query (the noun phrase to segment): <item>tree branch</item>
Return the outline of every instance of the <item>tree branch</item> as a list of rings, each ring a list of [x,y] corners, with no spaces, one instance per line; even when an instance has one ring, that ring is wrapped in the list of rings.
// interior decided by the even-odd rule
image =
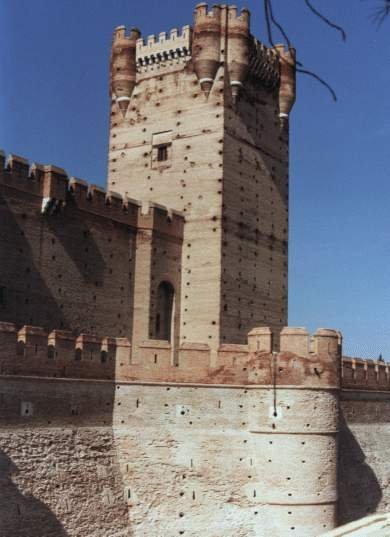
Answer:
[[[342,27],[336,24],[330,20],[326,17],[313,6],[310,0],[304,0],[305,3],[308,8],[319,18],[326,24],[341,33],[341,34],[343,41],[346,41],[346,33]]]
[[[383,4],[380,8],[379,5],[374,11],[371,16],[372,21],[377,24],[377,26],[378,30],[386,18],[390,15],[390,0],[383,0]]]
[[[273,48],[275,46],[273,38],[273,28],[277,28],[283,37],[288,47],[291,47],[291,43],[286,31],[276,18],[274,14],[272,0],[263,0],[263,3],[268,41]],[[305,68],[301,62],[296,61],[297,68],[296,69],[297,72],[311,77],[315,79],[329,91],[334,101],[337,101],[337,95],[331,86],[317,74]],[[316,15],[318,16],[328,24],[335,26],[318,12],[315,10]],[[312,12],[314,8],[310,5]]]
[[[337,95],[335,91],[333,89],[325,80],[320,77],[315,73],[309,70],[299,67],[295,70],[298,72],[312,77],[315,79],[325,87],[329,91],[332,96],[333,99],[336,103],[337,99]]]

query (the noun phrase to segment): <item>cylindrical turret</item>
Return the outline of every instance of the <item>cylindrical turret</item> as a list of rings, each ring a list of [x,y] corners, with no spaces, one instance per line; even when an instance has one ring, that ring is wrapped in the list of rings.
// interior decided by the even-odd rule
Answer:
[[[279,100],[280,118],[288,118],[296,98],[296,52],[294,48],[291,48],[285,51],[284,45],[276,45],[275,49],[279,57],[280,67],[280,81]]]
[[[116,101],[124,116],[129,104],[132,93],[136,83],[136,43],[141,34],[138,29],[131,29],[130,36],[126,36],[126,31],[124,25],[115,29],[113,40],[111,62],[111,81],[110,88],[111,94],[115,95]]]
[[[339,334],[333,330],[318,330],[314,336],[313,349],[310,350],[309,334],[303,328],[284,328],[280,335],[280,353],[258,355],[257,380],[263,373],[265,382],[271,387],[268,391],[253,390],[248,404],[251,436],[249,447],[252,451],[253,464],[260,469],[256,477],[252,469],[249,491],[256,490],[256,495],[266,507],[264,518],[271,522],[266,535],[278,536],[294,534],[300,537],[312,537],[335,527],[337,506],[337,443],[341,350],[339,346]]]
[[[217,5],[213,7],[212,11],[208,14],[208,7],[206,3],[201,3],[196,6],[194,14],[195,21],[194,26],[192,52],[194,69],[204,92],[208,95],[213,84],[220,62],[221,19],[221,7]]]
[[[229,6],[228,10],[227,49],[227,65],[233,97],[235,101],[246,77],[249,67],[249,47],[250,25],[250,13],[248,9],[243,9],[240,16],[237,16],[237,10],[236,6]]]

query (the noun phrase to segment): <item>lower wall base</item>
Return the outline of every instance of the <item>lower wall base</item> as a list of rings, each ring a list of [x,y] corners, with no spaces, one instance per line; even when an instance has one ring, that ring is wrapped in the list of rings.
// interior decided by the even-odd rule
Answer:
[[[9,379],[0,381],[0,481],[0,536],[12,537],[199,537],[316,537],[336,525],[336,470],[337,391],[325,390],[271,388],[168,386],[51,379]],[[362,427],[351,425],[364,450],[375,454],[369,464],[375,465],[377,489],[372,488],[372,481],[359,493],[359,476],[352,482],[356,493],[369,504],[376,490],[385,498],[380,488],[386,488],[385,448],[380,437],[364,436]],[[341,508],[342,522],[357,515],[356,506],[347,495],[350,488],[345,488],[354,472],[349,447],[342,435]],[[376,505],[381,507],[387,505],[380,500]]]
[[[132,535],[128,522],[128,510],[123,498],[123,486],[114,446],[112,429],[108,428],[82,428],[76,429],[40,428],[3,430],[0,434],[0,535],[6,537],[91,537],[126,537]]]
[[[342,419],[340,432],[339,493],[340,498],[339,507],[339,523],[343,524],[366,516],[371,513],[380,512],[388,512],[390,508],[390,464],[389,460],[390,440],[390,394],[386,393],[353,392],[342,392]]]

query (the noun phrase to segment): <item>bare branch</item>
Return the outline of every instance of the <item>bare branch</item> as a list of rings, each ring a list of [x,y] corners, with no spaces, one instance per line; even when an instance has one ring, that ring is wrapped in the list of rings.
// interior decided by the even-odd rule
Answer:
[[[344,29],[330,20],[326,17],[313,6],[310,0],[304,0],[305,3],[310,10],[318,17],[329,26],[335,29],[339,32],[341,33],[343,41],[346,41],[346,33]]]
[[[272,23],[270,15],[270,4],[271,0],[263,0],[264,9],[267,32],[268,41],[272,45],[270,46],[274,46],[272,31]],[[272,10],[272,5],[271,8]]]
[[[378,30],[386,18],[390,15],[390,0],[383,0],[383,5],[377,7],[373,12],[371,16],[372,21],[377,24],[377,26]]]
[[[295,70],[299,73],[307,75],[312,77],[315,79],[325,87],[330,93],[332,97],[335,102],[337,101],[337,96],[335,92],[331,86],[324,80],[315,73],[309,70],[299,67]]]
[[[272,1],[268,0],[268,4],[269,8],[268,9],[271,22],[272,22],[282,35],[285,41],[289,48],[291,47],[291,42],[286,32],[283,27],[277,20],[274,15],[273,10]]]
[[[289,47],[292,45],[286,31],[276,18],[273,11],[273,7],[272,0],[263,0],[265,18],[267,33],[268,41],[273,48],[275,46],[273,38],[273,28],[277,28],[283,37]],[[301,62],[296,61],[297,69],[295,70],[299,73],[310,76],[316,80],[322,85],[330,92],[333,99],[337,102],[337,96],[335,92],[331,86],[317,74],[305,68]]]

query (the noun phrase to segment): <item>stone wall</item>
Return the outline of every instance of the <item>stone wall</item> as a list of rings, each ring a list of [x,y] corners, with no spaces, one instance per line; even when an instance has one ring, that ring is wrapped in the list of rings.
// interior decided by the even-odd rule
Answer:
[[[198,535],[207,531],[208,537],[230,536],[282,537],[293,535],[312,537],[336,526],[337,492],[339,496],[339,523],[385,508],[388,501],[388,474],[386,452],[390,376],[387,364],[344,360],[341,423],[338,419],[339,389],[339,333],[321,329],[311,340],[303,329],[283,329],[280,338],[280,352],[272,353],[272,331],[263,327],[250,332],[247,345],[222,345],[215,356],[208,346],[188,343],[179,347],[175,361],[168,342],[146,341],[135,355],[126,338],[98,338],[85,335],[77,337],[56,330],[47,337],[40,328],[26,327],[18,332],[12,324],[2,323],[0,333],[1,477],[5,494],[12,497],[11,511],[0,498],[0,509],[9,510],[1,518],[4,530],[24,537],[27,520],[35,530],[36,517],[40,517],[48,535],[84,535],[87,527],[90,536],[150,535],[153,530],[162,535]],[[339,472],[337,477],[337,428],[340,423]]]
[[[171,350],[165,341],[144,343],[134,364],[130,346],[124,339],[81,337],[72,340],[71,334],[54,332],[47,337],[38,328],[26,327],[17,333],[11,323],[1,327],[0,440],[4,463],[3,482],[14,498],[11,511],[14,515],[27,500],[36,506],[33,517],[26,505],[24,514],[0,517],[6,529],[24,537],[22,528],[35,523],[35,513],[41,513],[49,535],[84,535],[86,527],[92,537],[128,535],[198,535],[207,531],[208,537],[233,536],[277,537],[296,534],[303,537],[334,527],[336,520],[336,440],[338,389],[338,333],[320,330],[315,336],[310,354],[308,333],[301,329],[285,329],[281,335],[281,353],[272,354],[272,332],[268,329],[259,329],[249,334],[248,345],[225,345],[220,348],[215,364],[209,347],[189,343],[179,349],[177,364],[172,363]]]
[[[340,453],[339,466],[339,493],[340,497],[339,512],[339,522],[344,523],[361,518],[371,513],[389,511],[390,505],[390,468],[389,457],[390,435],[390,391],[381,390],[373,391],[346,390],[342,392],[341,403]]]
[[[335,514],[335,449],[332,430],[335,426],[334,397],[331,392],[313,392],[311,397],[299,390],[278,390],[279,434],[274,434],[269,410],[273,404],[272,388],[260,389],[166,385],[155,386],[37,379],[10,379],[1,382],[2,408],[1,450],[10,467],[3,473],[4,495],[12,489],[12,504],[0,503],[2,525],[15,537],[37,535],[56,535],[110,537],[118,535],[198,535],[207,531],[207,537],[231,536],[276,537],[283,535],[313,536],[313,528],[328,528],[334,526]],[[293,434],[309,426],[312,434]],[[313,414],[313,404],[322,408],[322,413]],[[40,516],[43,525],[35,528]],[[18,467],[15,475],[10,465]]]
[[[9,537],[123,537],[133,535],[128,520],[128,510],[124,495],[123,483],[112,426],[112,419],[115,385],[90,382],[81,383],[72,381],[25,380],[19,379],[0,380],[0,534]]]

